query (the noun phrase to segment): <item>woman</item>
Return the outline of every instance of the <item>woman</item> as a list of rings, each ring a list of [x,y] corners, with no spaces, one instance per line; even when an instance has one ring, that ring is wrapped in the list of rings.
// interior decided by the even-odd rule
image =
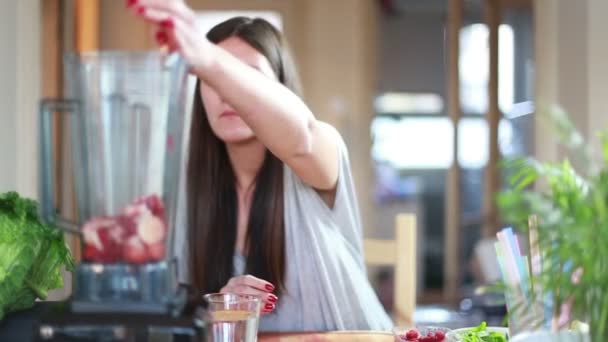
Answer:
[[[392,325],[368,282],[362,256],[361,224],[345,145],[334,128],[317,120],[298,96],[297,75],[283,37],[272,25],[261,19],[234,18],[218,25],[205,36],[197,29],[195,14],[180,0],[139,0],[128,3],[135,14],[158,25],[157,41],[183,56],[198,79],[193,110],[187,178],[188,264],[190,284],[200,293],[225,292],[256,295],[262,297],[264,315],[260,322],[260,330],[273,331],[367,329],[386,330]]]

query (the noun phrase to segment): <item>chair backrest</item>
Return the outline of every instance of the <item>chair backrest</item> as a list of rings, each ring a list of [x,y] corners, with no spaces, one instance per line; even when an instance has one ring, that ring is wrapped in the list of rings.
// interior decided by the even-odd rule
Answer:
[[[367,265],[374,266],[394,266],[394,318],[397,324],[413,324],[413,316],[416,306],[416,263],[417,259],[416,246],[416,217],[412,214],[398,214],[395,219],[395,240],[387,240],[365,239],[364,244],[365,261]]]

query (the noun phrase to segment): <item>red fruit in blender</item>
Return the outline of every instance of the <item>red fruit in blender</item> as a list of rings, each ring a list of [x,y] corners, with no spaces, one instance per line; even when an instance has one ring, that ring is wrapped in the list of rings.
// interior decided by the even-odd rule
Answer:
[[[111,263],[120,261],[121,255],[125,262],[142,263],[152,260],[162,260],[165,256],[164,240],[166,236],[167,230],[164,205],[160,197],[155,194],[137,199],[137,200],[123,209],[122,214],[112,218],[100,217],[92,218],[83,227],[84,250],[83,255],[85,259],[96,262]]]
[[[112,263],[118,261],[122,253],[121,248],[122,243],[116,239],[116,233],[113,233],[118,230],[117,226],[112,226],[108,227],[103,227],[98,229],[98,233],[99,239],[102,243],[101,256],[103,262]]]
[[[84,225],[83,230],[84,249],[83,253],[84,259],[88,261],[109,263],[118,261],[121,253],[120,247],[123,231],[121,227],[116,224],[116,221],[110,218],[101,218],[97,217],[90,220]]]
[[[103,249],[103,245],[98,236],[98,231],[100,228],[114,225],[114,220],[108,218],[96,217],[85,223],[82,230],[84,239],[85,245],[92,245],[99,250]]]
[[[137,232],[137,227],[136,218],[125,214],[126,215],[122,215],[117,218],[117,222],[124,230],[125,235],[125,239],[136,234]]]
[[[123,257],[125,261],[130,263],[137,264],[144,264],[147,260],[147,255],[146,248],[144,244],[138,236],[131,236],[126,242],[123,246]]]
[[[160,242],[155,244],[147,246],[148,255],[148,259],[151,261],[159,261],[165,258],[165,246],[164,242]]]
[[[83,252],[83,258],[85,261],[94,262],[101,262],[102,258],[101,251],[96,248],[95,246],[91,245],[85,245]]]
[[[145,244],[150,245],[155,244],[164,240],[166,233],[166,227],[163,221],[157,217],[152,215],[144,215],[139,218],[137,225],[137,234]]]
[[[116,222],[116,224],[108,229],[109,233],[109,238],[114,242],[118,244],[123,244],[127,236],[126,231],[127,230]]]
[[[126,216],[131,218],[135,218],[149,211],[147,207],[144,203],[140,203],[141,200],[138,200],[138,201],[124,208],[123,213]]]
[[[445,333],[441,331],[437,331],[435,334],[435,338],[437,342],[441,342],[444,341],[445,337]]]
[[[145,204],[150,211],[151,211],[153,215],[159,218],[164,221],[165,219],[165,210],[164,205],[162,201],[158,195],[151,195],[144,198],[144,200]]]

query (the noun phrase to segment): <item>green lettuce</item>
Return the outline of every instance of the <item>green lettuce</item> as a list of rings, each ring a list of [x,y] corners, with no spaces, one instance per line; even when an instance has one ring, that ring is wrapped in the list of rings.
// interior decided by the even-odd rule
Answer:
[[[478,326],[470,329],[464,332],[459,334],[460,341],[465,342],[507,342],[508,338],[504,334],[496,332],[490,332],[486,330],[487,326],[485,321]]]
[[[63,280],[61,276],[61,270],[64,266],[70,273],[74,268],[74,261],[71,253],[65,242],[62,232],[42,223],[38,215],[37,205],[35,201],[20,197],[16,192],[9,192],[0,195],[0,321],[8,313],[29,308],[33,306],[37,298],[46,299],[50,290],[63,287]]]

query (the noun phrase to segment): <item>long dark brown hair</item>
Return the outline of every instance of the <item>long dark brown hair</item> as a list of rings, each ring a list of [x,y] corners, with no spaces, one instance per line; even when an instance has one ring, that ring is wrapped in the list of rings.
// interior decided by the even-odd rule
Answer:
[[[187,176],[188,220],[188,237],[189,241],[191,286],[198,294],[218,292],[232,276],[237,229],[238,205],[235,174],[229,160],[225,144],[212,131],[201,99],[199,80],[194,97]],[[274,283],[277,294],[284,290],[285,254],[283,191],[283,163],[267,150],[263,164],[257,175],[249,216],[245,247],[247,256],[246,273]],[[296,93],[300,93],[297,73],[286,43],[280,32],[265,20],[235,17],[216,26],[206,35],[210,41],[217,44],[230,37],[237,37],[241,39],[266,57],[281,83]]]

